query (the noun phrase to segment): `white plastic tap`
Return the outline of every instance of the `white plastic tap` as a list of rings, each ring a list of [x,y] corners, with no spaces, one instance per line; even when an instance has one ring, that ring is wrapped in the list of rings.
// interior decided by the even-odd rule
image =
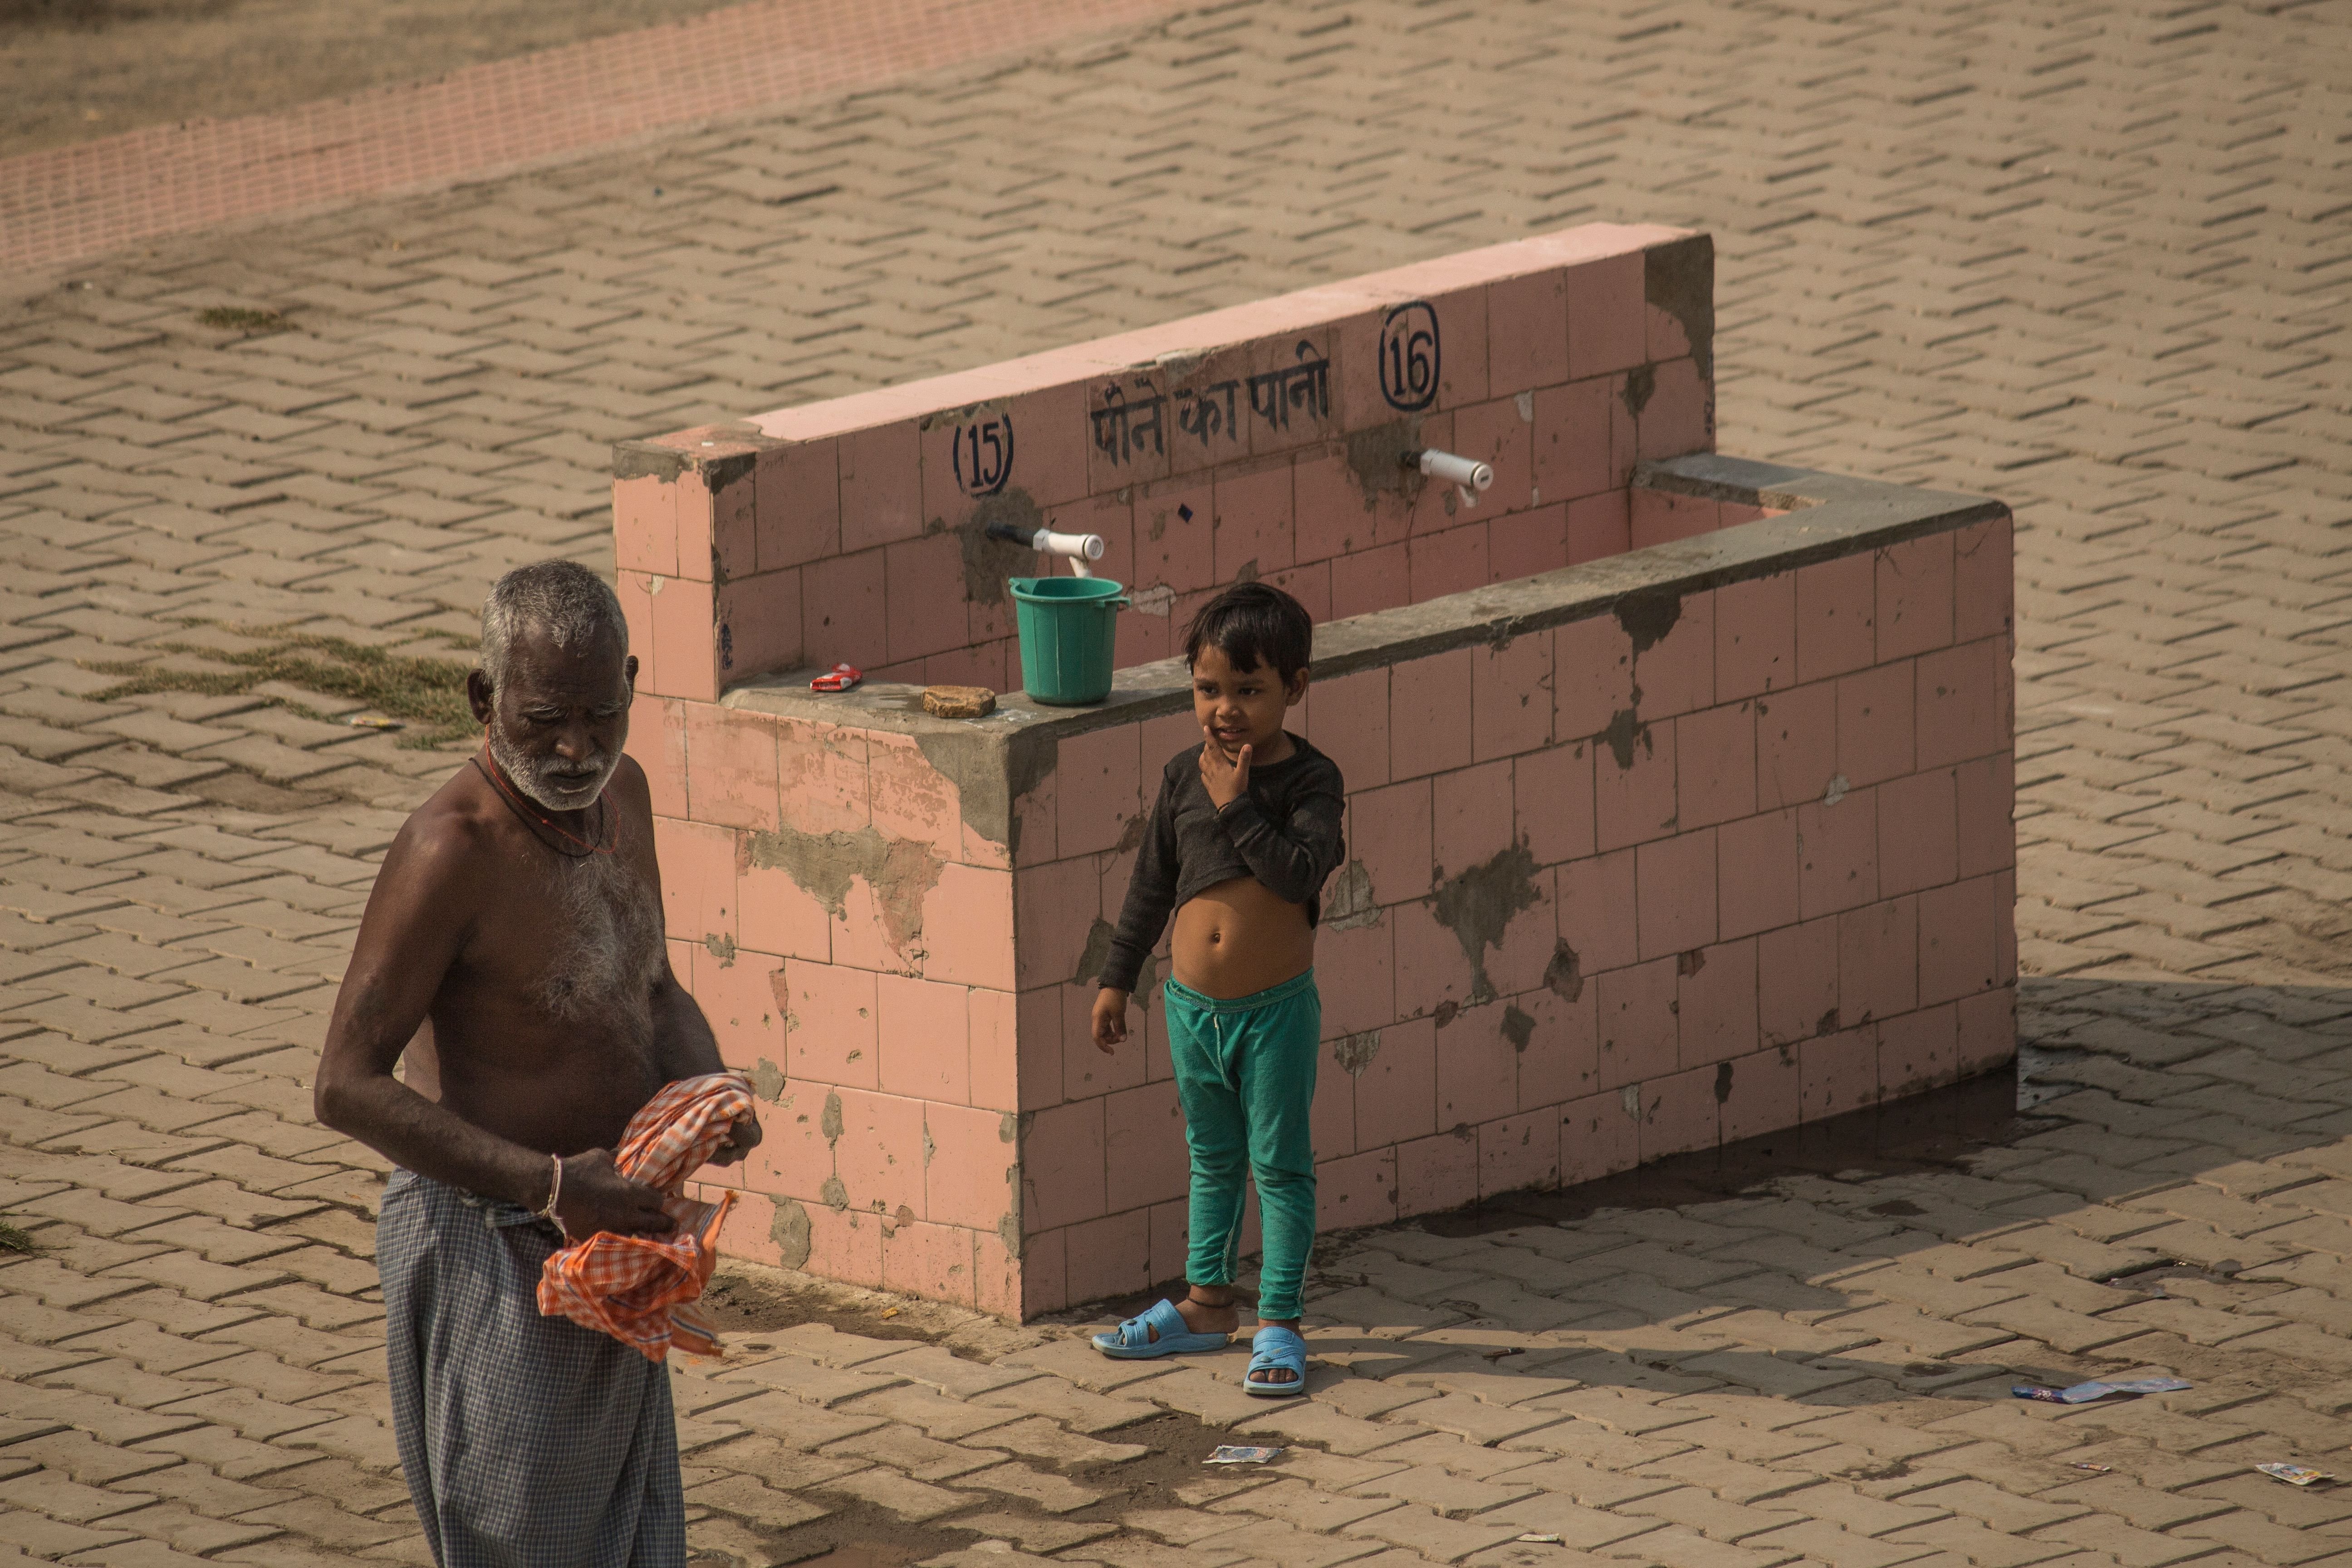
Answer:
[[[1475,507],[1479,493],[1490,489],[1495,478],[1491,466],[1484,462],[1435,449],[1422,449],[1403,453],[1403,466],[1414,467],[1423,475],[1455,486],[1464,506]]]
[[[1027,532],[1007,524],[991,524],[986,531],[989,536],[1027,547],[1038,552],[1059,556],[1069,560],[1074,575],[1084,578],[1092,576],[1089,563],[1103,559],[1107,544],[1101,535],[1059,532],[1045,529]]]

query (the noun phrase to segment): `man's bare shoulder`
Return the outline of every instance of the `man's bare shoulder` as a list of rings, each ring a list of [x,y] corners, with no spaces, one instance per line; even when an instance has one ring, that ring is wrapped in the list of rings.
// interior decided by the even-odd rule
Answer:
[[[455,877],[479,862],[484,852],[491,847],[500,824],[494,813],[499,804],[483,785],[479,773],[469,763],[458,768],[427,801],[413,812],[399,830],[386,858],[385,869],[439,881]]]
[[[643,821],[650,820],[652,814],[650,783],[642,767],[635,758],[624,752],[607,784],[606,791],[631,817]]]

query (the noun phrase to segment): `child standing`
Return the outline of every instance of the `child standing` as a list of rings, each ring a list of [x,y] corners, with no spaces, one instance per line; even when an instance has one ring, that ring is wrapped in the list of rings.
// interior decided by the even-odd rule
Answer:
[[[1167,763],[1092,1014],[1095,1041],[1107,1054],[1128,1038],[1126,1005],[1143,963],[1174,911],[1173,975],[1165,987],[1165,1034],[1192,1152],[1186,1300],[1160,1303],[1093,1342],[1108,1356],[1139,1358],[1223,1348],[1240,1323],[1233,1290],[1246,1175],[1255,1175],[1264,1220],[1259,1322],[1244,1385],[1251,1394],[1283,1397],[1305,1393],[1306,1345],[1298,1331],[1303,1274],[1317,1223],[1311,1122],[1321,1015],[1312,966],[1321,886],[1341,859],[1345,784],[1335,763],[1282,727],[1285,712],[1306,696],[1312,640],[1312,620],[1294,597],[1255,582],[1226,590],[1200,611],[1186,635],[1195,714],[1206,738]]]

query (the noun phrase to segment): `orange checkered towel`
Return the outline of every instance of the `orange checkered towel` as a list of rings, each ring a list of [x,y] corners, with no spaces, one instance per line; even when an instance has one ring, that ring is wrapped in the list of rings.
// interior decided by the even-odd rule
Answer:
[[[674,1344],[696,1355],[720,1353],[715,1329],[696,1305],[717,1262],[716,1237],[736,1194],[728,1190],[715,1205],[685,1197],[683,1184],[730,1136],[733,1123],[754,1110],[750,1082],[743,1074],[730,1071],[672,1081],[630,1120],[615,1159],[618,1170],[668,1194],[663,1205],[677,1226],[667,1236],[623,1236],[604,1232],[563,1247],[547,1258],[538,1288],[539,1310],[611,1335],[660,1363]]]

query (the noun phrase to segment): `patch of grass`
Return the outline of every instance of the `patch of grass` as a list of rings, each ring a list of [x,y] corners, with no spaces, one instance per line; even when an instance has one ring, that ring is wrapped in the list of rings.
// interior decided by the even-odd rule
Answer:
[[[235,651],[176,642],[152,645],[160,651],[187,654],[238,668],[233,670],[190,670],[118,663],[89,663],[88,668],[123,679],[92,696],[100,702],[146,693],[189,692],[216,696],[242,696],[272,680],[360,703],[412,726],[398,742],[405,748],[423,749],[469,737],[477,730],[463,689],[471,662],[394,654],[329,636],[230,627],[240,636],[264,640],[267,647]],[[273,695],[265,700],[315,717],[324,716]]]
[[[0,1217],[0,1252],[19,1253],[34,1253],[41,1250],[40,1244],[31,1236],[4,1217]]]
[[[287,323],[282,312],[237,307],[214,307],[199,311],[195,319],[202,325],[215,329],[244,331],[248,333],[272,331],[282,329]]]

